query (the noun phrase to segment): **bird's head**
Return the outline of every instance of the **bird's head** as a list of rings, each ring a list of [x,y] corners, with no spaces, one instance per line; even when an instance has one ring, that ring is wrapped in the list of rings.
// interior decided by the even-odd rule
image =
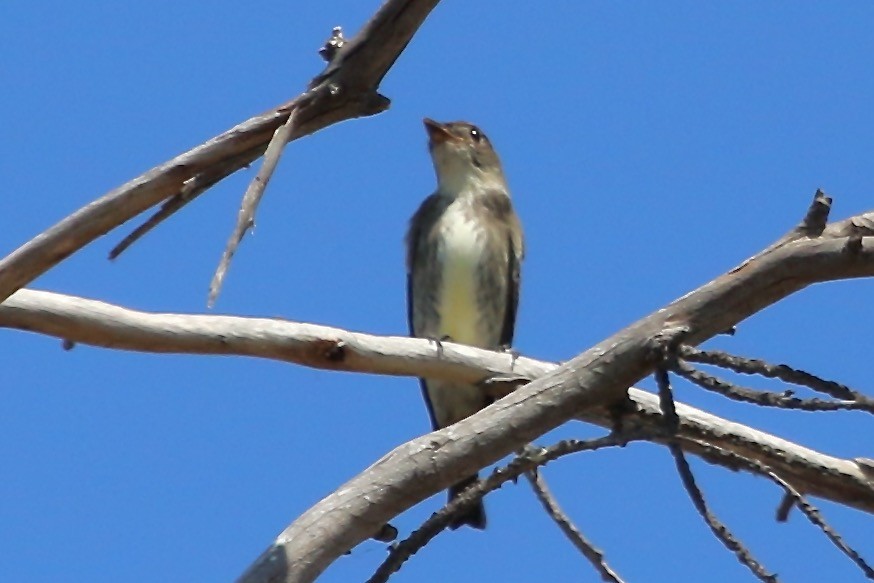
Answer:
[[[503,174],[498,156],[486,135],[476,126],[466,122],[455,122],[441,123],[425,117],[424,124],[429,137],[429,148],[435,168],[440,190],[446,192],[458,192],[476,184],[489,187],[505,187]]]

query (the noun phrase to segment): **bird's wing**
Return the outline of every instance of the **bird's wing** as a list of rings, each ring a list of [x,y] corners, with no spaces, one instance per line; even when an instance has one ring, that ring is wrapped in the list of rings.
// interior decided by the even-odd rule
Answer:
[[[506,289],[507,295],[503,326],[501,331],[500,340],[501,345],[507,347],[512,345],[518,306],[520,286],[522,252],[521,245],[521,239],[515,242],[512,231],[508,236],[508,260]]]
[[[435,283],[426,279],[424,270],[417,269],[417,261],[433,261],[435,258],[422,258],[417,252],[418,247],[429,237],[434,235],[433,231],[436,219],[440,213],[441,199],[435,194],[425,199],[410,221],[410,226],[406,236],[407,298],[407,310],[410,335],[417,336],[417,330],[414,306],[416,301],[428,303],[425,294],[435,287]],[[436,417],[425,379],[420,379],[421,388],[433,429],[439,429],[440,425]],[[430,270],[425,273],[436,274],[434,270]]]
[[[494,239],[506,253],[505,291],[506,295],[502,326],[499,338],[500,346],[509,347],[513,341],[519,298],[521,274],[521,263],[524,256],[524,239],[520,221],[514,211],[509,197],[502,191],[496,191],[479,199],[485,210],[498,220],[502,228],[493,235]]]
[[[411,219],[409,228],[405,239],[406,249],[407,289],[407,310],[409,329],[411,336],[417,336],[414,314],[414,304],[416,300],[423,301],[420,295],[426,293],[432,282],[422,281],[422,271],[417,269],[416,260],[430,261],[434,258],[421,258],[417,252],[418,248],[424,243],[425,239],[434,236],[433,229],[436,220],[440,213],[440,207],[443,202],[437,194],[433,194],[425,199]]]

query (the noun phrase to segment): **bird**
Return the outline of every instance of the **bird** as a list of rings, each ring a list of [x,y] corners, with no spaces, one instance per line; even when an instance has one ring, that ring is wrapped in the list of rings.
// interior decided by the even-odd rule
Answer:
[[[437,177],[437,190],[423,201],[411,219],[405,241],[406,251],[408,316],[411,336],[430,339],[437,342],[448,341],[489,349],[509,349],[513,340],[519,297],[521,266],[524,255],[523,230],[512,204],[509,190],[498,155],[485,133],[476,125],[461,121],[441,123],[425,117],[423,121],[428,135],[428,147]],[[477,412],[492,402],[476,384],[423,378],[419,380],[434,431],[449,426]],[[449,524],[453,530],[465,525],[478,529],[486,528],[485,509],[481,501]],[[474,473],[449,488],[450,502],[479,478]]]

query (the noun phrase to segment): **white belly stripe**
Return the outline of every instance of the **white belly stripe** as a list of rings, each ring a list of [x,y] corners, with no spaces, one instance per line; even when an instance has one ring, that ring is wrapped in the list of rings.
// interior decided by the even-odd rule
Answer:
[[[485,341],[478,329],[478,319],[476,270],[483,252],[483,244],[475,224],[467,219],[461,209],[450,207],[446,212],[441,233],[444,241],[442,289],[440,295],[440,335],[460,343],[479,345]]]

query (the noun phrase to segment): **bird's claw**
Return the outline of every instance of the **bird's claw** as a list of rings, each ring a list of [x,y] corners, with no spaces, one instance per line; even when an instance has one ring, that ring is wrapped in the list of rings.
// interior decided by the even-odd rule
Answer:
[[[442,342],[447,341],[451,341],[451,337],[446,335],[441,338],[430,338],[429,340],[435,343],[437,350],[437,355],[438,359],[442,359],[444,351]]]
[[[514,367],[516,362],[520,355],[520,353],[516,350],[509,344],[504,344],[499,347],[502,352],[508,353],[511,357],[511,364],[510,369],[512,370]]]

